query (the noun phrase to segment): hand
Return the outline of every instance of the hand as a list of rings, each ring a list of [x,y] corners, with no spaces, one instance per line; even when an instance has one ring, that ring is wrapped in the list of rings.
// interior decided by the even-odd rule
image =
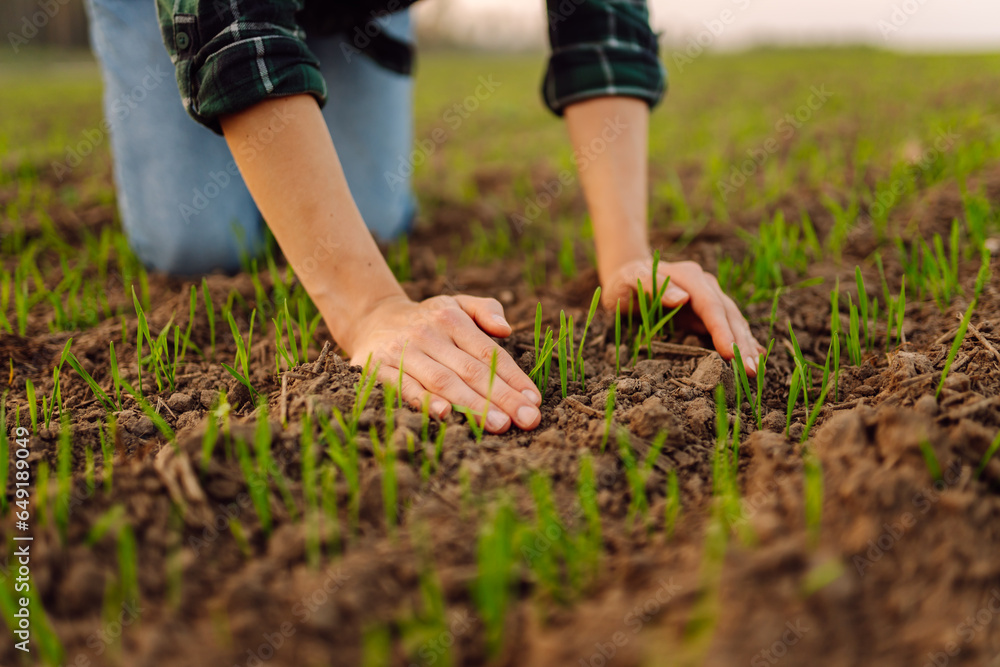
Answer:
[[[681,305],[689,306],[677,314],[693,329],[711,334],[717,352],[727,361],[735,357],[733,343],[739,344],[748,376],[755,376],[757,371],[757,358],[766,351],[754,338],[747,322],[734,302],[721,289],[715,276],[704,271],[696,262],[688,261],[671,263],[661,261],[657,268],[658,289],[669,276],[670,281],[662,297],[662,305],[671,309]],[[627,312],[630,302],[638,313],[637,282],[641,280],[645,292],[649,295],[653,291],[652,258],[629,261],[611,272],[607,278],[602,278],[602,304],[613,312],[620,299],[622,312]]]
[[[385,384],[397,385],[400,381],[400,366],[402,361],[402,398],[415,408],[421,408],[427,400],[431,414],[444,418],[454,405],[468,408],[482,416],[489,396],[489,409],[485,418],[485,429],[492,433],[504,433],[513,423],[524,430],[534,429],[540,422],[540,394],[532,381],[517,365],[509,354],[495,343],[489,336],[508,337],[512,329],[504,318],[501,304],[493,299],[460,295],[433,297],[418,303],[401,296],[381,301],[353,328],[353,340],[340,342],[351,355],[351,363],[363,366],[371,354],[371,364],[379,364],[377,377]],[[490,365],[494,352],[497,356],[496,373],[490,388]]]

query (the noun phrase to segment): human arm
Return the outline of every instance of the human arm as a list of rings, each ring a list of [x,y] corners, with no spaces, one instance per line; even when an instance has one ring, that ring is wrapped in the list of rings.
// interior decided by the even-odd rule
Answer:
[[[335,339],[356,364],[378,363],[380,380],[397,384],[401,359],[403,366],[403,398],[417,407],[428,399],[432,413],[442,416],[449,412],[451,403],[482,412],[489,396],[492,409],[485,423],[490,432],[505,432],[513,422],[522,429],[534,428],[540,421],[540,396],[530,379],[489,336],[505,337],[512,332],[498,301],[462,295],[455,297],[439,296],[417,303],[407,297],[385,263],[350,194],[336,151],[314,96],[304,94],[265,100],[247,109],[220,117],[222,128],[244,180],[285,255],[322,314]],[[490,388],[488,363],[495,352],[498,360],[497,375]],[[256,138],[255,152],[240,150],[241,145]]]
[[[567,106],[564,112],[577,161],[577,167],[593,226],[603,304],[612,310],[620,299],[624,308],[633,301],[639,279],[648,293],[652,290],[652,254],[647,233],[648,199],[647,154],[649,107],[644,101],[630,97],[608,96],[592,98]],[[731,298],[724,294],[714,276],[706,272],[695,262],[659,262],[657,273],[658,283],[669,277],[670,282],[663,297],[663,304],[670,308],[686,304],[711,336],[718,352],[727,359],[734,357],[733,344],[739,344],[749,374],[756,374],[758,356],[765,351],[754,338],[745,319]]]

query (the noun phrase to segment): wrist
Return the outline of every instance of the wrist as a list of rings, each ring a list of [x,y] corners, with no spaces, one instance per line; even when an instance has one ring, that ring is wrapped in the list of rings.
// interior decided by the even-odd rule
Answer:
[[[599,280],[603,286],[618,273],[622,267],[635,262],[651,262],[653,254],[648,244],[642,243],[620,247],[598,248],[597,264]]]
[[[317,305],[334,339],[341,348],[350,355],[359,347],[371,327],[372,316],[388,307],[395,305],[412,303],[401,287],[394,279],[389,285],[384,285],[379,289],[365,289],[361,295],[328,294],[315,297]]]

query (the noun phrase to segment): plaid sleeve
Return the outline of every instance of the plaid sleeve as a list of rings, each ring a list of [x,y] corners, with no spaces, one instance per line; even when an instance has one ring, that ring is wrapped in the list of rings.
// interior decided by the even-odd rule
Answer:
[[[547,0],[549,35],[552,51],[543,83],[543,96],[546,104],[556,115],[562,115],[566,106],[585,99],[603,96],[628,96],[643,99],[652,107],[660,101],[666,89],[666,74],[659,59],[657,37],[650,27],[648,11],[645,0]]]
[[[304,34],[294,17],[302,7],[302,0],[157,0],[159,21],[164,42],[175,66],[177,82],[185,109],[197,121],[221,135],[220,116],[246,109],[266,99],[304,93],[312,94],[321,104],[325,103],[327,91],[319,69],[319,61],[306,47]]]

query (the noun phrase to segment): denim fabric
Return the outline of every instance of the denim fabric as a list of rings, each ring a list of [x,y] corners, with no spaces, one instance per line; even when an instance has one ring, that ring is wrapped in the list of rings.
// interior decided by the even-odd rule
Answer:
[[[184,111],[174,74],[174,69],[161,40],[155,4],[149,0],[87,0],[93,49],[99,61],[104,82],[104,112],[110,126],[115,185],[123,228],[135,253],[148,268],[187,276],[214,270],[237,271],[244,253],[255,256],[261,250],[265,232],[261,217],[240,175],[225,140],[192,120]],[[331,95],[323,113],[339,154],[351,192],[370,230],[382,239],[391,239],[409,231],[416,209],[408,175],[396,173],[402,157],[410,154],[412,141],[412,78],[383,69],[335,37],[308,41],[309,46],[320,60],[322,73]],[[399,38],[411,38],[410,16],[405,12],[384,18],[387,31]]]

